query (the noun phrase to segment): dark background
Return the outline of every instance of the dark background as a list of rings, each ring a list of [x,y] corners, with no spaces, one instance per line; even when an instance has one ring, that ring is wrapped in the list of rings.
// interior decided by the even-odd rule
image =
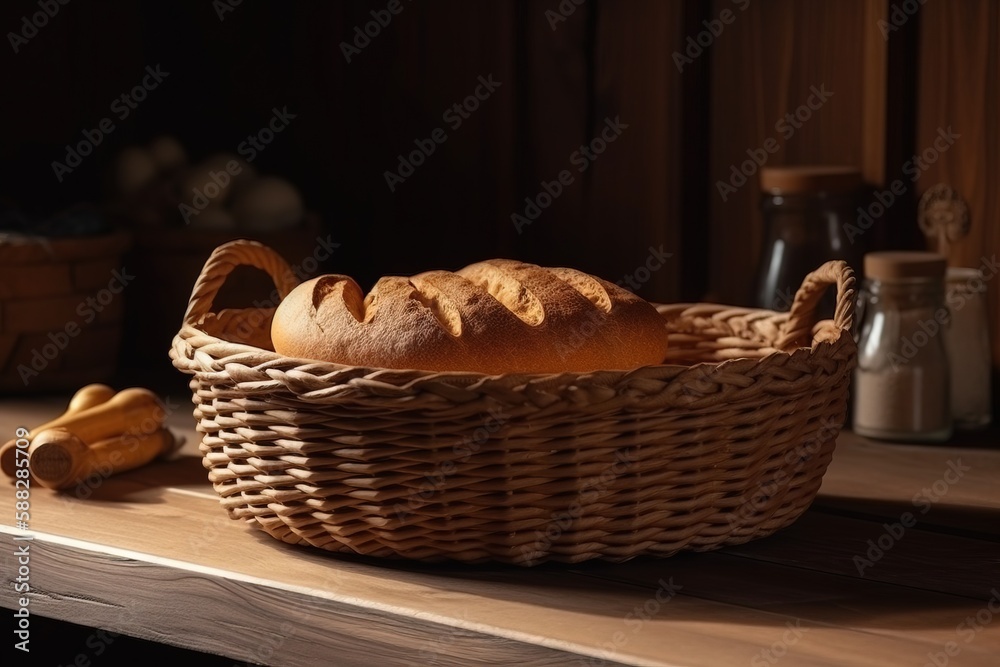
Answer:
[[[754,267],[761,240],[754,181],[723,205],[713,184],[773,132],[772,121],[797,105],[834,65],[804,34],[811,24],[824,25],[831,13],[853,21],[860,3],[832,13],[833,2],[798,8],[787,2],[751,4],[744,15],[735,2],[586,2],[552,29],[545,13],[559,7],[557,2],[424,3],[401,0],[404,10],[347,64],[340,46],[386,2],[243,3],[220,15],[213,2],[109,3],[69,2],[16,55],[6,54],[7,123],[0,144],[5,169],[3,193],[28,208],[44,211],[101,198],[102,175],[120,149],[166,133],[180,139],[195,161],[217,151],[230,151],[268,121],[275,106],[298,116],[255,161],[256,168],[294,181],[343,247],[331,267],[370,285],[379,275],[458,267],[491,256],[510,256],[537,263],[571,265],[616,281],[643,262],[652,244],[675,254],[673,263],[639,291],[649,299],[699,300],[708,296],[746,303],[745,271]],[[863,36],[857,33],[842,46],[843,82],[833,82],[839,104],[791,139],[770,164],[824,161],[862,166],[859,81],[848,78]],[[142,80],[144,67],[158,64],[171,75],[116,128],[78,170],[56,183],[50,163],[108,114],[110,101]],[[570,153],[599,134],[605,118],[618,116],[630,128],[535,221],[519,236],[509,217],[569,164]],[[757,42],[783,30],[793,39],[780,66],[796,68],[803,53],[816,60],[798,80],[782,80],[765,58],[753,80],[718,63],[718,48],[750,35]],[[450,138],[393,194],[382,174],[436,128],[444,126]],[[671,56],[727,7],[738,16],[710,47],[678,73]],[[446,127],[441,113],[474,91],[478,77],[492,75],[503,84],[457,131]],[[772,96],[782,109],[756,122],[759,139],[727,138],[733,127],[764,111],[750,108],[758,95]],[[888,140],[913,143],[911,118],[897,115],[875,150],[886,153]],[[33,3],[6,3],[2,26],[18,25]],[[885,48],[913,54],[906,36],[917,28],[917,16]],[[900,225],[895,244],[914,245],[915,225]],[[733,277],[724,248],[746,258]],[[889,217],[871,238],[875,246],[891,235]],[[784,12],[805,23],[796,28],[771,21]],[[914,102],[912,85],[894,105]],[[825,146],[840,146],[841,155],[823,155]],[[739,90],[746,85],[764,86],[751,96]],[[727,155],[711,161],[725,141]]]
[[[643,219],[651,214],[624,200],[605,218],[582,215],[591,191],[613,175],[594,173],[603,166],[628,169],[627,154],[649,140],[649,132],[624,115],[629,130],[592,169],[576,178],[571,190],[519,236],[510,215],[569,164],[568,155],[597,134],[605,116],[620,114],[614,99],[600,99],[592,82],[596,16],[584,5],[551,32],[541,6],[530,3],[422,3],[402,0],[403,11],[347,64],[339,44],[387,3],[242,3],[220,17],[211,2],[67,4],[14,58],[7,54],[10,97],[5,112],[12,116],[2,139],[5,195],[42,212],[100,197],[103,175],[120,149],[166,133],[182,141],[195,161],[217,151],[233,151],[248,135],[265,126],[275,106],[297,115],[253,163],[261,172],[281,175],[299,186],[309,207],[317,212],[343,248],[330,267],[369,285],[384,273],[413,273],[432,268],[455,268],[496,255],[578,267],[616,280],[644,260],[650,244],[663,242],[673,227],[697,235],[699,225],[684,227],[664,217],[652,224]],[[81,167],[57,183],[50,164],[109,112],[110,101],[142,80],[145,66],[159,64],[170,76],[115,129]],[[383,174],[439,126],[450,136],[407,181],[390,193]],[[442,120],[442,113],[474,91],[478,76],[492,75],[502,86],[455,131]],[[676,277],[661,277],[647,296],[701,298],[707,273],[699,270],[700,279],[679,291]],[[708,259],[703,237],[692,243],[682,261],[704,268]],[[31,4],[8,4],[3,25],[14,25]],[[664,190],[655,173],[636,173],[651,191]],[[578,88],[579,99],[571,102],[563,88]],[[542,44],[542,38],[561,35],[556,46]],[[665,249],[680,256],[675,238]],[[677,148],[663,142],[663,153]]]
[[[715,184],[774,132],[774,121],[804,102],[812,85],[827,84],[837,96],[771,158],[769,164],[824,162],[858,166],[874,185],[883,180],[889,161],[915,140],[916,86],[885,77],[886,100],[877,105],[859,77],[870,58],[853,46],[876,34],[869,3],[714,2],[626,0],[622,2],[425,2],[401,0],[402,10],[347,62],[342,49],[388,2],[243,2],[228,10],[223,2],[118,3],[69,2],[14,54],[5,54],[8,98],[0,149],[4,171],[0,195],[41,216],[82,201],[105,204],[107,173],[121,149],[165,134],[178,138],[194,161],[235,147],[266,124],[276,107],[297,116],[253,162],[260,173],[280,175],[295,184],[340,249],[321,270],[352,275],[367,289],[380,275],[451,269],[491,257],[511,257],[548,266],[571,266],[616,282],[643,265],[653,249],[672,254],[670,260],[635,291],[653,301],[716,301],[749,305],[763,234],[755,177],[724,203]],[[153,265],[174,250],[155,242],[125,257],[138,279],[125,294],[126,320],[119,352],[126,380],[175,376],[166,355],[195,276],[186,264],[201,265],[213,245],[191,230],[191,247],[172,271]],[[868,248],[917,245],[911,194],[862,239]],[[50,164],[109,115],[116,127],[80,166],[57,183]],[[406,181],[390,191],[383,174],[439,127],[449,136]],[[517,232],[511,218],[566,168],[575,179],[532,225]],[[110,104],[157,65],[170,75],[123,121],[112,115]],[[475,91],[479,77],[492,78],[501,85],[457,130],[448,126],[442,114]],[[582,174],[577,172],[570,155],[599,135],[609,117],[628,126]],[[915,57],[916,17],[878,48],[883,60]],[[19,27],[34,3],[6,3],[0,25]],[[710,24],[721,30],[708,47],[690,51],[696,37],[707,37]],[[695,54],[678,72],[675,53]],[[718,22],[723,10],[736,17],[729,25]],[[301,250],[282,249],[293,264]]]
[[[971,236],[948,253],[952,266],[975,266],[1000,247],[1000,200],[994,188],[1000,167],[1000,53],[1000,4],[988,0],[912,3],[866,0],[801,2],[782,0],[521,0],[482,2],[400,0],[401,11],[347,62],[343,50],[388,2],[170,2],[68,2],[14,53],[9,39],[40,6],[20,0],[0,8],[0,25],[5,31],[3,128],[0,138],[0,199],[41,217],[81,202],[107,205],[107,175],[121,149],[169,134],[184,144],[192,162],[236,148],[266,125],[276,107],[296,115],[252,163],[258,171],[294,182],[324,231],[340,247],[319,271],[349,274],[367,289],[382,275],[453,269],[490,257],[510,257],[543,265],[571,266],[616,282],[633,273],[656,248],[672,257],[635,291],[652,302],[709,301],[752,306],[754,281],[765,237],[756,175],[723,202],[717,184],[771,138],[780,146],[767,165],[837,164],[857,167],[873,192],[904,176],[907,189],[857,242],[861,251],[926,247],[914,214],[919,196],[937,182],[952,185],[968,200],[973,222]],[[175,225],[170,244],[146,229],[123,263],[139,276],[124,296],[123,336],[109,341],[129,383],[151,374],[181,383],[166,355],[198,270],[214,246],[227,239]],[[57,183],[51,164],[109,115],[116,127],[78,169]],[[384,173],[439,127],[448,137],[406,181],[390,192]],[[575,181],[520,234],[510,218],[567,168]],[[123,121],[114,116],[109,105],[157,65],[170,75]],[[963,137],[912,183],[903,166],[949,125]],[[819,86],[835,93],[792,137],[782,137],[774,125]],[[570,155],[599,134],[609,117],[628,126],[582,174],[577,172]],[[457,130],[448,126],[442,114],[475,91],[480,76],[501,84]],[[317,234],[257,236],[294,264],[312,251]],[[989,293],[994,365],[1000,364],[1000,288]],[[260,282],[239,292],[231,305],[245,305],[268,287]]]
[[[165,133],[181,140],[193,160],[235,148],[284,106],[297,117],[253,162],[260,172],[281,175],[299,186],[307,205],[340,248],[321,270],[349,274],[367,288],[380,276],[459,266],[501,255],[547,265],[568,265],[616,281],[643,264],[652,245],[673,255],[638,291],[651,301],[716,301],[748,305],[763,233],[755,181],[722,203],[714,185],[774,132],[774,122],[807,98],[810,86],[826,84],[836,96],[771,158],[768,164],[851,163],[876,190],[899,178],[902,163],[931,143],[939,127],[953,124],[964,138],[913,185],[864,240],[869,249],[923,247],[913,216],[919,194],[939,181],[953,184],[970,200],[974,234],[950,254],[951,264],[973,266],[1000,247],[1000,200],[996,186],[1000,165],[1000,7],[992,0],[930,0],[886,34],[877,22],[889,20],[897,3],[861,0],[752,0],[745,10],[730,0],[587,0],[552,27],[545,12],[558,11],[559,0],[494,2],[402,0],[403,10],[348,63],[340,47],[387,2],[243,2],[222,14],[212,1],[106,2],[71,0],[14,54],[7,37],[0,47],[4,97],[0,109],[0,198],[40,217],[82,202],[105,204],[106,174],[119,150]],[[122,360],[118,384],[165,378],[183,388],[186,379],[171,368],[165,351],[179,324],[193,278],[179,268],[173,276],[149,269],[154,246],[125,260],[138,282],[125,293],[124,336],[107,350]],[[599,133],[606,117],[618,117],[630,127],[520,235],[510,217],[569,165],[570,154]],[[108,115],[112,101],[141,81],[146,67],[159,65],[170,74],[124,121],[60,184],[50,164]],[[393,193],[383,173],[397,168],[397,157],[441,126],[449,138]],[[502,86],[455,131],[441,115],[491,74]],[[737,17],[679,73],[673,58],[727,8]],[[22,30],[22,17],[39,12],[36,1],[8,0],[0,9],[3,33]],[[46,624],[47,632],[66,637],[68,662],[90,630]],[[995,366],[1000,355],[997,287],[990,298]],[[205,244],[193,231],[186,259],[200,265],[208,254]],[[114,650],[143,652],[149,647],[123,641]]]

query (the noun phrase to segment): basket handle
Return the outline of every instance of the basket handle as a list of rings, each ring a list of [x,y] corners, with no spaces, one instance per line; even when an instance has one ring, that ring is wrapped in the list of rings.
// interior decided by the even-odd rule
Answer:
[[[245,239],[238,239],[224,244],[216,248],[206,262],[193,288],[188,307],[184,317],[184,324],[193,325],[211,310],[214,300],[229,274],[238,266],[247,265],[264,271],[270,276],[278,290],[279,296],[283,299],[299,282],[285,260],[275,251],[259,242]]]
[[[853,269],[844,260],[836,260],[827,262],[806,276],[796,293],[788,318],[782,327],[776,345],[778,349],[785,350],[809,346],[812,338],[812,330],[817,321],[816,316],[816,309],[827,288],[836,284],[837,292],[836,306],[833,321],[835,327],[848,333],[852,332],[855,301],[855,279]]]

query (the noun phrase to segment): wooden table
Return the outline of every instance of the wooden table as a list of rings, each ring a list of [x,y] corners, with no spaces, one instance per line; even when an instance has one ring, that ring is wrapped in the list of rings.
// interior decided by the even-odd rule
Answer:
[[[33,487],[30,500],[30,611],[36,614],[248,661],[277,665],[342,665],[453,664],[730,666],[871,665],[1000,666],[1000,450],[995,432],[972,439],[963,446],[881,445],[844,432],[816,503],[795,525],[770,538],[717,552],[607,564],[473,567],[387,563],[286,545],[226,518],[200,464],[188,397],[177,397],[170,425],[189,439],[179,459],[106,479],[86,499]],[[0,433],[5,441],[18,425],[34,426],[60,413],[66,402],[8,400],[0,402]],[[14,609],[18,599],[12,592],[18,531],[9,510],[0,514],[0,561],[3,565],[3,606]],[[0,502],[13,509],[13,487],[3,482]]]

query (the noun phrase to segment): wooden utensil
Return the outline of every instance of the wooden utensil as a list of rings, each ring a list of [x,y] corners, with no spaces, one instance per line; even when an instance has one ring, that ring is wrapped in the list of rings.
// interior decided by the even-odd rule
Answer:
[[[74,394],[65,412],[56,419],[41,425],[29,432],[28,439],[43,430],[53,427],[60,421],[108,401],[116,395],[114,389],[104,384],[95,383],[83,387]],[[16,473],[16,440],[11,440],[0,447],[0,470],[9,477],[14,477]]]
[[[105,439],[88,446],[81,439],[65,428],[55,428],[42,431],[33,440],[29,450],[29,465],[33,478],[44,486],[54,489],[64,489],[73,487],[95,475],[103,478],[142,466],[173,449],[174,439],[171,431],[161,428],[151,433],[131,437],[127,440],[121,436]]]
[[[110,400],[77,413],[62,416],[46,425],[46,429],[61,428],[68,430],[85,444],[90,445],[102,440],[139,430],[149,433],[162,428],[166,415],[165,410],[159,398],[150,390],[142,388],[129,388],[115,394]],[[37,429],[31,435],[37,434],[41,430]]]

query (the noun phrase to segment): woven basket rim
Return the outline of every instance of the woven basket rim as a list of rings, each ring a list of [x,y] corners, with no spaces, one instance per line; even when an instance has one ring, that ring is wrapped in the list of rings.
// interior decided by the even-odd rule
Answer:
[[[519,381],[526,383],[557,379],[581,378],[599,375],[607,378],[628,376],[656,370],[684,370],[705,366],[722,369],[751,359],[756,363],[766,363],[775,359],[787,358],[807,352],[810,357],[821,353],[824,348],[831,348],[850,332],[841,330],[837,338],[833,340],[814,341],[809,345],[785,351],[777,350],[760,357],[739,357],[715,361],[697,361],[690,363],[671,363],[649,364],[627,369],[601,369],[586,371],[570,371],[539,373],[528,372],[493,374],[471,371],[438,371],[423,369],[397,368],[373,366],[359,366],[300,357],[292,357],[249,344],[231,342],[208,333],[193,325],[185,325],[175,337],[170,354],[172,359],[178,359],[177,347],[187,345],[204,354],[206,345],[217,344],[228,348],[232,351],[224,356],[209,355],[216,363],[245,353],[263,358],[254,366],[263,367],[286,366],[309,370],[310,374],[319,375],[348,373],[374,379],[391,376],[406,376],[408,381],[431,379],[438,381],[453,380],[466,387],[470,382],[497,381],[509,384]],[[183,334],[187,330],[207,339],[196,346],[189,343]],[[788,315],[764,309],[739,308],[747,313]],[[721,306],[713,303],[682,304],[696,306]],[[185,372],[197,372],[181,367]]]
[[[390,380],[396,384],[427,380],[444,381],[465,387],[475,383],[499,382],[508,387],[518,383],[538,383],[560,379],[601,378],[608,381],[643,374],[674,373],[708,365],[719,370],[750,361],[756,364],[798,356],[826,353],[852,333],[854,275],[850,267],[843,261],[829,261],[805,277],[788,312],[711,303],[651,304],[664,319],[666,327],[672,319],[684,319],[687,314],[711,319],[728,327],[728,320],[739,317],[770,320],[772,324],[778,324],[776,338],[770,345],[762,344],[758,354],[732,357],[716,361],[652,364],[635,368],[535,373],[526,372],[493,374],[471,371],[443,371],[348,365],[313,359],[288,357],[255,345],[222,339],[202,329],[207,317],[214,315],[211,310],[213,299],[231,271],[238,266],[247,265],[263,270],[271,276],[282,298],[299,283],[282,257],[259,242],[241,239],[219,246],[207,261],[193,289],[188,309],[181,327],[175,336],[169,353],[175,367],[190,374],[221,371],[230,363],[249,361],[254,369],[279,368],[297,368],[313,375],[335,375]],[[816,306],[828,286],[837,287],[837,308],[833,320],[815,321]],[[230,314],[274,310],[265,308],[230,309]],[[206,355],[212,359],[211,369],[204,364]],[[820,328],[826,332],[821,339],[815,335]]]

